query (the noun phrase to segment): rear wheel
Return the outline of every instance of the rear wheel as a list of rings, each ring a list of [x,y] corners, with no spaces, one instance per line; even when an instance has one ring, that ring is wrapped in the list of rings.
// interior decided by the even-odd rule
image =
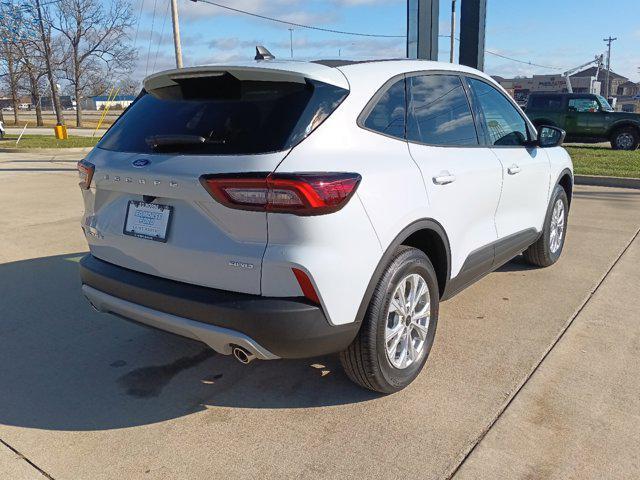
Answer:
[[[530,264],[541,267],[547,267],[557,262],[561,255],[564,244],[565,238],[568,214],[568,199],[565,190],[558,184],[554,190],[542,233],[539,239],[523,253],[524,257]]]
[[[614,150],[636,150],[640,142],[640,132],[636,129],[632,127],[623,127],[614,132],[611,138],[611,145]]]
[[[340,359],[347,376],[362,387],[382,393],[392,393],[403,389],[415,379],[422,369],[430,352],[434,339],[439,307],[439,294],[436,274],[428,257],[420,250],[404,246],[399,248],[390,262],[376,287],[366,315],[358,335],[349,347],[340,354]]]

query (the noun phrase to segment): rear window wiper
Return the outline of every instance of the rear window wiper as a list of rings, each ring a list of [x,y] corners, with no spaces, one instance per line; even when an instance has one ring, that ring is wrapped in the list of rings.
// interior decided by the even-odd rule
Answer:
[[[204,137],[196,135],[180,134],[167,134],[165,135],[153,135],[145,138],[145,142],[153,149],[159,149],[171,146],[184,146],[182,145],[191,146],[203,144],[207,141]]]

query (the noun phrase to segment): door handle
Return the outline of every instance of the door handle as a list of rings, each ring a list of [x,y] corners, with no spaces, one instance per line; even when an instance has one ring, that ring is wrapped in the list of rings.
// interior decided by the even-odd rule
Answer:
[[[521,169],[518,165],[514,164],[512,166],[507,169],[508,173],[508,174],[513,175],[520,173]]]
[[[444,172],[440,172],[437,176],[434,176],[432,180],[433,180],[434,184],[439,185],[444,185],[448,184],[453,183],[456,179],[455,175],[452,174],[447,171],[442,171]]]

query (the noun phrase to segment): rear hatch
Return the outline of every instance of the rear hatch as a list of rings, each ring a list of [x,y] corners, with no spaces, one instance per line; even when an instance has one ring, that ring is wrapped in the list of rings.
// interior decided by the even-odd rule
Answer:
[[[83,225],[92,253],[102,260],[148,274],[204,286],[260,295],[261,263],[268,239],[266,212],[231,209],[214,200],[200,182],[202,175],[260,172],[267,174],[273,171],[293,147],[309,135],[340,103],[348,94],[348,85],[339,70],[317,65],[269,62],[268,66],[211,67],[176,70],[155,75],[145,80],[145,88],[136,101],[119,119],[84,161],[94,171],[90,188],[84,191],[85,209]]]

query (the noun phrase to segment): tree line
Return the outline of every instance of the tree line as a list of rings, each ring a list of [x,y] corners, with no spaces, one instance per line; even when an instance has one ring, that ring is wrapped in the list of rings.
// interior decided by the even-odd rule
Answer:
[[[130,91],[132,83],[128,78],[136,59],[136,52],[131,43],[131,32],[136,21],[130,0],[112,0],[108,2],[101,0],[0,0],[0,91],[5,91],[10,95],[15,124],[19,123],[19,99],[22,94],[30,96],[35,107],[37,126],[43,126],[42,109],[42,97],[51,97],[58,124],[66,123],[60,100],[61,93],[68,93],[76,102],[76,126],[83,127],[83,109],[82,100],[93,96],[105,94],[116,81]]]

